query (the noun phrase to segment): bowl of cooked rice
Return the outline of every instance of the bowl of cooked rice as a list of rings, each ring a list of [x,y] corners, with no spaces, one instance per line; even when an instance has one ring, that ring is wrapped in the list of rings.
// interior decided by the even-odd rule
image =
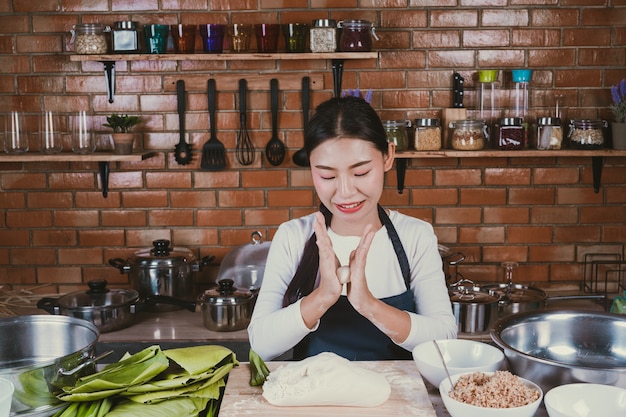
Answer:
[[[552,417],[581,417],[596,416],[609,417],[626,416],[626,389],[608,385],[588,383],[574,383],[556,387],[547,392],[544,399],[544,403],[549,416]]]
[[[449,372],[455,374],[467,373],[476,371],[493,372],[502,368],[504,363],[504,353],[496,347],[482,342],[464,339],[445,339],[437,341]],[[433,341],[427,341],[415,347],[412,353],[414,361],[420,373],[428,382],[437,387],[447,375]]]
[[[452,375],[452,387],[447,377],[439,384],[439,390],[443,403],[451,417],[531,417],[535,414],[543,399],[543,392],[537,384],[506,371],[499,370],[494,372],[475,372]]]

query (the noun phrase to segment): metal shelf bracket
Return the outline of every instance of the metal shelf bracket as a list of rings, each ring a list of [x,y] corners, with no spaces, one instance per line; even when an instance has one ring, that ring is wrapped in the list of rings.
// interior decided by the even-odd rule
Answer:
[[[108,197],[109,181],[110,167],[108,161],[100,161],[98,163],[99,167],[99,171],[103,197],[106,198]]]
[[[107,93],[109,103],[114,103],[115,87],[115,61],[101,61],[104,66],[104,71]]]

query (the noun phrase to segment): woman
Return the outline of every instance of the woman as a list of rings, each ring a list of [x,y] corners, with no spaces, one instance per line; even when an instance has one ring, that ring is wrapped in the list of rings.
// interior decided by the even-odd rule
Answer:
[[[248,330],[252,349],[265,360],[270,360],[293,348],[294,359],[301,359],[325,351],[331,351],[350,360],[385,360],[410,358],[412,349],[422,341],[456,337],[456,325],[447,291],[435,234],[430,224],[394,211],[386,211],[378,204],[383,190],[385,173],[392,168],[395,152],[394,145],[387,142],[384,128],[374,109],[363,99],[356,97],[332,98],[320,105],[311,119],[305,137],[305,148],[309,156],[312,178],[320,203],[320,212],[286,222],[279,227],[273,239],[267,259],[263,281]],[[349,282],[343,285],[339,280],[345,266],[349,268]]]

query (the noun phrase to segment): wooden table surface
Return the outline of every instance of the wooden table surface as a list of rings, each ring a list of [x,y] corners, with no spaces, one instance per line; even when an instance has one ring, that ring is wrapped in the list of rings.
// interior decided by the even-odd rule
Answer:
[[[412,361],[373,361],[371,362],[357,362],[359,366],[379,372],[386,376],[391,386],[391,396],[386,402],[377,407],[333,407],[329,406],[307,407],[279,407],[271,405],[262,397],[262,387],[253,387],[249,385],[250,372],[249,363],[242,363],[230,372],[218,417],[237,417],[244,416],[267,417],[280,417],[284,416],[297,417],[339,416],[380,417],[390,416],[397,417],[437,417],[421,375]],[[267,362],[268,369],[272,370],[289,362]]]

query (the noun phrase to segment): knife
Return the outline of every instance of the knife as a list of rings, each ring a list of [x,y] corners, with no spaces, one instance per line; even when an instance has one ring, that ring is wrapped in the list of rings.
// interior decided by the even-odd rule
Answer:
[[[463,108],[464,90],[464,79],[459,73],[455,72],[453,74],[453,108]]]

